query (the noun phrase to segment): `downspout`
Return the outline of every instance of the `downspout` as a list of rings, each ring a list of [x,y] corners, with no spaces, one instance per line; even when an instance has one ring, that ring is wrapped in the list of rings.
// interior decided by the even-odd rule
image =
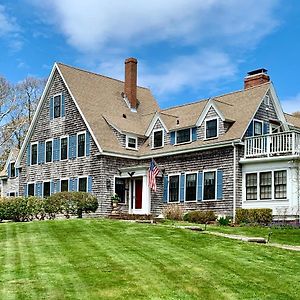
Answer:
[[[234,142],[232,143],[233,149],[233,223],[235,223],[236,215],[236,146]]]

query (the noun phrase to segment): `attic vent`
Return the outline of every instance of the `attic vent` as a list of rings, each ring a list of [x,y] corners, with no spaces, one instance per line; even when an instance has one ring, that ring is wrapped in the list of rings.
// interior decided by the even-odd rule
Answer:
[[[125,118],[127,118],[126,114],[123,114],[123,118],[127,119]]]

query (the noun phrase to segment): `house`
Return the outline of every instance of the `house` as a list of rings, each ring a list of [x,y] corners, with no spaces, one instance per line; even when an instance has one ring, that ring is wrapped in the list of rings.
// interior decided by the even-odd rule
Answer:
[[[17,148],[15,148],[11,150],[7,160],[3,169],[0,173],[0,185],[1,197],[15,197],[19,195],[19,182],[18,169],[15,168],[15,164],[19,151]]]
[[[274,215],[287,214],[296,216],[299,205],[299,183],[300,119],[284,113],[272,83],[264,68],[248,73],[244,80],[244,88],[238,91],[166,109],[160,109],[150,90],[137,85],[137,59],[130,58],[125,61],[125,82],[59,63],[55,63],[24,142],[15,163],[19,177],[19,194],[46,197],[59,191],[86,191],[95,194],[99,201],[99,214],[105,216],[112,212],[111,196],[115,193],[119,194],[121,211],[134,214],[160,214],[163,208],[171,204],[177,203],[186,209],[214,210],[219,215],[235,215],[236,208],[272,208]],[[152,191],[148,186],[147,172],[152,158],[161,171],[157,179],[157,191]]]

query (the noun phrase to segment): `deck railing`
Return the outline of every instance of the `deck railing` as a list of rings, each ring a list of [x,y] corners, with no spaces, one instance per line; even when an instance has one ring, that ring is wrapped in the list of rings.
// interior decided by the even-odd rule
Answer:
[[[300,133],[292,131],[284,132],[252,137],[247,137],[245,140],[245,158],[256,157],[281,156],[288,155],[295,155],[300,154]]]

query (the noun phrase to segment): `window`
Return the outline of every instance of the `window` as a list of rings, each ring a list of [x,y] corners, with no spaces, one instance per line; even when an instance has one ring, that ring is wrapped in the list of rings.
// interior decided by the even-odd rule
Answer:
[[[126,137],[127,141],[127,148],[136,149],[137,149],[137,138],[135,137],[130,137],[128,136]]]
[[[45,198],[50,196],[50,182],[44,182],[43,185],[43,197]]]
[[[272,197],[272,172],[264,172],[260,173],[260,199],[264,200],[267,199],[271,199]]]
[[[83,192],[87,192],[87,178],[85,177],[81,177],[83,178],[79,178],[79,186],[78,191]]]
[[[28,186],[28,191],[27,189],[28,195],[29,196],[34,196],[34,183],[29,183]]]
[[[57,118],[61,116],[61,95],[58,95],[54,96],[54,118]]]
[[[263,131],[263,122],[259,121],[254,121],[254,133],[255,137],[257,135],[262,135]]]
[[[189,127],[188,129],[178,130],[176,133],[176,143],[178,144],[188,142],[192,141],[191,140],[191,130]]]
[[[218,133],[218,119],[213,119],[211,120],[207,120],[205,124],[206,124],[205,136],[208,140],[208,138],[212,138],[217,137]]]
[[[78,157],[82,157],[85,156],[85,133],[81,133],[83,134],[78,134]]]
[[[216,179],[215,181],[216,176],[216,172],[215,171],[212,171],[208,172],[204,172],[204,192],[203,199],[206,200],[210,200],[215,199]]]
[[[257,200],[257,174],[255,173],[251,173],[253,174],[246,174],[246,200]]]
[[[9,197],[15,197],[16,195],[16,193],[14,192],[10,192],[9,195]]]
[[[15,166],[15,162],[11,162],[10,165],[10,175],[11,177],[15,177],[16,175]]]
[[[51,141],[47,141],[46,144],[46,162],[51,162],[52,160],[52,139]]]
[[[119,203],[125,203],[125,179],[123,178],[115,178],[115,193],[119,196],[120,200]]]
[[[31,165],[33,165],[37,164],[37,149],[38,145],[35,143],[36,144],[32,144],[31,147]]]
[[[61,157],[61,160],[63,160],[67,159],[68,151],[68,139],[66,136],[65,138],[61,138],[61,149],[60,153]]]
[[[169,202],[178,202],[179,198],[179,175],[172,175],[174,176],[169,176]]]
[[[287,197],[287,174],[286,170],[282,170],[284,171],[274,171],[274,193],[275,199],[286,199]]]
[[[163,130],[158,130],[153,132],[153,148],[158,148],[163,146]]]
[[[186,191],[185,200],[188,201],[192,201],[196,200],[196,188],[197,174],[195,173],[191,174],[186,174]]]
[[[268,106],[270,105],[270,96],[269,95],[265,95],[264,100],[264,104]]]
[[[68,180],[66,179],[62,180],[61,181],[61,190],[60,188],[61,192],[65,192],[68,191]]]

